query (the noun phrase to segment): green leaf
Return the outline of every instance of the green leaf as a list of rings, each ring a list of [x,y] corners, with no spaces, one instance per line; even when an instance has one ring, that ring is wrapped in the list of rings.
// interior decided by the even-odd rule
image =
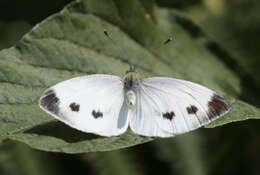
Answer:
[[[231,70],[213,53],[209,51],[205,44],[207,38],[193,27],[187,21],[176,12],[145,5],[136,0],[114,1],[99,0],[101,1],[89,0],[87,1],[76,1],[71,3],[60,12],[49,17],[33,28],[29,33],[25,35],[19,43],[13,47],[0,51],[0,141],[7,139],[19,141],[27,144],[34,148],[49,151],[72,153],[80,153],[112,150],[131,146],[153,140],[152,138],[139,136],[129,131],[121,136],[108,138],[95,136],[77,131],[56,120],[41,110],[37,105],[37,101],[44,89],[58,82],[74,77],[91,73],[104,73],[122,76],[128,68],[129,63],[135,65],[141,77],[156,75],[175,77],[190,80],[207,86],[227,96],[234,96],[227,101],[231,104],[231,110],[229,114],[216,121],[207,127],[213,127],[236,121],[260,117],[259,109],[233,98],[241,94],[240,78]],[[103,33],[104,28],[108,30],[113,39],[125,50],[124,56]],[[174,36],[174,43],[158,48],[158,46],[170,36]]]

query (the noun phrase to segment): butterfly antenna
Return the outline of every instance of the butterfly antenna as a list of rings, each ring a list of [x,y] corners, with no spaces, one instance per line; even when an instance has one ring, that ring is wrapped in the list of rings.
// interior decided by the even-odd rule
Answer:
[[[170,37],[161,44],[154,49],[159,49],[163,46],[166,45],[172,41],[173,39],[174,38]]]
[[[112,38],[107,31],[108,30],[104,30],[104,34],[108,37],[117,48],[120,52],[122,56],[126,55],[126,51],[117,44]]]
[[[127,52],[115,42],[109,34],[107,30],[104,30],[104,33],[111,41],[117,48],[120,52],[122,56],[126,55]],[[126,72],[131,71],[135,71],[135,67],[130,63],[129,64],[130,69]]]
[[[162,44],[165,45],[172,41],[173,39],[174,38],[170,37]]]
[[[130,72],[136,72],[135,67],[132,65],[130,65]]]

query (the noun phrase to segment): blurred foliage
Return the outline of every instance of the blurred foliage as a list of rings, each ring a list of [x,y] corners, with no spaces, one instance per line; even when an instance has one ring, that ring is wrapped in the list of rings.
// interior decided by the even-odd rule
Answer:
[[[48,16],[60,10],[64,7],[64,5],[72,1],[73,0],[54,0],[56,1],[50,0],[41,0],[37,1],[33,0],[22,0],[24,1],[16,0],[1,0],[0,3],[0,20],[3,21],[17,21],[19,20],[26,21],[30,24],[35,24],[39,22]]]
[[[30,26],[27,22],[20,20],[12,21],[8,22],[0,21],[0,34],[1,38],[0,43],[0,49],[7,48],[12,46],[17,43],[17,42],[24,34],[25,33],[31,29],[31,24]]]
[[[223,174],[249,174],[256,175],[260,173],[259,161],[260,163],[259,150],[260,145],[259,128],[260,121],[253,121],[249,120],[247,121],[234,123],[213,129],[201,129],[197,131],[176,137],[172,139],[157,139],[156,141],[125,149],[107,152],[100,152],[76,155],[69,155],[45,152],[34,150],[21,143],[10,141],[5,141],[0,147],[0,175],[31,175],[51,174],[60,175],[81,173],[94,174],[147,174],[151,175],[160,173],[165,174],[201,174],[199,175],[208,174],[214,175]],[[220,59],[242,79],[243,87],[247,86],[243,91],[242,99],[252,104],[259,106],[260,102],[258,90],[260,85],[259,70],[259,28],[260,28],[259,11],[260,2],[256,0],[205,0],[197,1],[193,0],[173,1],[169,0],[161,1],[156,1],[160,6],[174,8],[182,8],[180,12],[185,14],[191,19],[199,25],[197,26],[187,23],[187,26],[197,29],[198,26],[217,43],[211,43],[211,45],[220,47],[221,51],[226,51],[221,56],[225,57]],[[27,33],[32,26],[52,14],[61,10],[68,1],[67,0],[45,1],[9,1],[5,0],[0,2],[0,47],[5,48],[9,47],[17,42],[24,33]],[[178,39],[174,47],[178,47]],[[198,30],[195,35],[202,31]],[[147,6],[147,9],[152,9]],[[143,42],[144,45],[148,43]]]
[[[156,0],[156,3],[160,6],[170,8],[176,8],[181,9],[193,6],[197,4],[201,3],[202,0]]]
[[[256,0],[221,0],[217,1],[213,0],[204,0],[203,4],[188,8],[184,12],[195,22],[215,41],[223,48],[224,48],[232,59],[227,60],[235,67],[233,69],[239,74],[243,82],[245,89],[245,93],[242,93],[241,98],[260,107],[259,97],[260,98],[258,91],[260,86],[260,71],[259,67],[260,63],[259,55],[260,43],[259,37],[260,27],[260,2]]]

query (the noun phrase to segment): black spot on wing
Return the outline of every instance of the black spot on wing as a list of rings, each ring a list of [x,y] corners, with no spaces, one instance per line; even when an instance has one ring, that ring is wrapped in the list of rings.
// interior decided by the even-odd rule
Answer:
[[[96,119],[98,118],[102,118],[103,117],[103,113],[102,112],[93,110],[92,112],[92,116]]]
[[[219,95],[215,94],[211,97],[211,99],[208,103],[208,116],[211,120],[212,119],[218,116],[219,116],[227,111],[228,111],[229,107],[229,106],[223,97]]]
[[[75,103],[74,101],[73,103],[71,103],[69,107],[70,107],[72,111],[77,112],[80,110],[80,105]]]
[[[43,96],[40,100],[40,104],[41,106],[54,114],[58,114],[59,112],[59,98],[57,97],[55,92],[51,89],[47,91],[43,94]]]
[[[192,105],[191,106],[186,108],[186,109],[189,115],[190,114],[196,114],[198,110],[198,108],[196,106]]]
[[[172,110],[171,112],[167,112],[162,114],[163,118],[170,120],[172,120],[175,115],[175,114]]]

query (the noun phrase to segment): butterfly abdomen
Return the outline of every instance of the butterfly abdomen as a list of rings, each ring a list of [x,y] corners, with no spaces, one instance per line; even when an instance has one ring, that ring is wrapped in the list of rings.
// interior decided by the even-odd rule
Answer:
[[[126,97],[126,102],[129,107],[135,106],[136,104],[136,95],[134,91],[133,90],[129,90],[128,92],[127,90]]]
[[[137,73],[134,71],[128,71],[125,76],[124,79],[124,87],[126,99],[126,104],[130,107],[135,106],[136,104],[136,95],[135,91],[136,89],[139,85],[139,81],[137,77]]]

